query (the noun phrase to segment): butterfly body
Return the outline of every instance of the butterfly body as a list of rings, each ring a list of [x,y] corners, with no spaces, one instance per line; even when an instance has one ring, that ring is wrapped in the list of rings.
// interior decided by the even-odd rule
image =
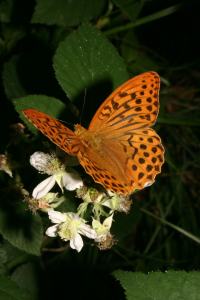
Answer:
[[[74,132],[56,120],[47,115],[37,111],[29,109],[23,110],[24,115],[40,130],[62,149],[71,155],[77,155],[80,163],[84,168],[86,172],[92,176],[95,181],[103,185],[107,190],[111,190],[117,193],[130,194],[136,189],[140,189],[153,182],[156,175],[161,172],[161,167],[164,162],[164,149],[161,143],[161,139],[151,127],[155,122],[158,114],[159,106],[159,77],[157,73],[153,72],[146,72],[131,79],[115,90],[102,104],[94,116],[89,126],[88,130],[77,124]]]
[[[81,141],[84,146],[88,148],[92,148],[94,151],[97,150],[101,150],[101,138],[100,138],[92,132],[89,131],[80,125],[78,123],[76,126],[75,124],[75,129],[74,133]]]

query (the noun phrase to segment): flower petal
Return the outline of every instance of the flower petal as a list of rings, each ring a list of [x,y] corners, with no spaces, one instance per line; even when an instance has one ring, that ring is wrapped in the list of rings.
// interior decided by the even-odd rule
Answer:
[[[55,179],[60,188],[61,188],[62,192],[63,193],[64,193],[63,186],[63,178],[62,180],[63,174],[66,172],[60,172],[57,174],[55,174]]]
[[[72,249],[76,249],[79,253],[80,252],[84,244],[83,245],[83,241],[80,235],[77,233],[74,239],[70,240],[70,246]]]
[[[112,224],[113,218],[113,213],[112,215],[104,220],[103,225],[107,227],[109,229],[110,229]]]
[[[8,168],[10,167],[5,167],[1,170],[3,170],[11,177],[13,177],[11,169]]]
[[[66,220],[66,216],[60,212],[58,211],[50,210],[52,211],[48,211],[49,218],[51,219],[52,223],[58,223],[65,222]]]
[[[49,159],[50,155],[39,151],[37,152],[35,152],[32,156],[31,154],[30,160],[30,164],[35,168],[40,171],[42,171],[44,169],[44,165],[45,165],[47,160]]]
[[[46,203],[50,203],[54,201],[57,197],[57,194],[59,193],[55,193],[49,192],[51,193],[47,193],[44,197],[43,195],[43,201],[44,199]]]
[[[78,229],[79,233],[81,233],[89,238],[94,239],[98,236],[97,235],[94,229],[90,228],[90,226],[85,224],[80,224],[79,226],[78,224]]]
[[[71,212],[69,212],[67,213],[70,218],[71,219],[76,222],[77,221],[81,221],[85,222],[85,220],[81,218],[76,214]]]
[[[57,225],[54,225],[50,227],[46,230],[46,234],[50,237],[56,237],[57,235],[57,231],[59,224],[55,224]]]
[[[36,186],[36,187],[33,191],[32,196],[37,199],[41,198],[49,192],[54,185],[55,183],[55,176],[53,175],[49,177]]]
[[[76,189],[77,188],[81,188],[79,187],[83,186],[83,182],[81,178],[78,174],[70,173],[64,173],[62,178],[63,180],[63,184],[66,189],[71,191]]]
[[[93,218],[92,225],[92,227],[95,229],[93,230],[97,229],[96,230],[102,226],[102,224],[98,221]]]

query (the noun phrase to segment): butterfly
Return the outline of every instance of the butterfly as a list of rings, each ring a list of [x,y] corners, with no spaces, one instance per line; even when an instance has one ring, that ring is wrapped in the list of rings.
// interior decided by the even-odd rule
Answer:
[[[129,80],[116,89],[102,104],[95,114],[87,130],[80,125],[76,123],[74,132],[55,119],[39,111],[30,109],[24,109],[23,114],[45,135],[54,143],[69,154],[78,157],[80,163],[84,168],[87,173],[91,175],[95,182],[102,184],[106,190],[111,190],[118,194],[130,194],[136,189],[141,189],[153,183],[156,175],[161,172],[161,167],[164,162],[164,149],[161,143],[161,139],[151,127],[156,121],[159,109],[159,93],[160,81],[157,73],[150,71],[137,76]]]

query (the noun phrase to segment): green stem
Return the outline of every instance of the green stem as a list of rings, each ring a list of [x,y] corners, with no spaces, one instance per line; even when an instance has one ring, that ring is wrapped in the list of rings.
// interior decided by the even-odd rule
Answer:
[[[149,250],[154,242],[155,239],[159,232],[161,228],[161,225],[159,225],[157,226],[155,231],[144,252],[144,254],[148,253]],[[175,200],[175,197],[173,197],[167,208],[167,209],[164,215],[163,216],[162,220],[168,216],[166,215],[168,215]]]
[[[158,19],[172,14],[187,7],[196,2],[198,1],[196,0],[192,1],[187,1],[170,7],[158,12],[148,16],[142,18],[135,21],[136,22],[131,22],[125,25],[122,25],[111,29],[103,32],[105,35],[109,35],[135,27],[139,26],[144,24]]]
[[[26,262],[30,260],[30,255],[28,254],[24,254],[20,256],[15,259],[14,259],[5,266],[10,270],[14,267],[16,267],[18,265],[24,263],[22,262]]]
[[[200,121],[187,120],[181,119],[168,118],[158,117],[157,120],[158,123],[167,124],[178,125],[187,126],[185,125],[194,126],[200,126]]]
[[[178,231],[191,239],[200,244],[200,238],[199,238],[185,230],[175,225],[170,222],[169,222],[164,219],[158,217],[152,213],[146,210],[147,209],[140,208],[140,210],[149,215],[158,220],[166,225],[167,225]]]

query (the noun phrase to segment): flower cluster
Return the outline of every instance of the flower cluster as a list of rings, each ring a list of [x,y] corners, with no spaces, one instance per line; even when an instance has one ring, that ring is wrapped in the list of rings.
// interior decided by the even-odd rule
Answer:
[[[111,191],[105,192],[100,184],[92,184],[82,180],[81,175],[71,167],[79,164],[77,157],[73,157],[58,149],[57,151],[46,154],[42,152],[35,152],[30,158],[30,164],[42,174],[48,174],[49,177],[38,184],[34,189],[31,196],[25,194],[25,199],[28,203],[30,210],[34,213],[38,210],[48,213],[49,218],[54,225],[49,227],[46,231],[46,234],[50,237],[54,237],[58,236],[64,241],[68,241],[71,248],[80,252],[83,246],[83,241],[82,236],[92,239],[101,250],[110,249],[115,242],[114,237],[110,231],[113,220],[114,211],[116,211],[128,213],[132,202],[129,198],[129,196],[118,195]],[[83,202],[78,206],[77,213],[71,212],[62,213],[54,210],[64,201],[67,201],[64,191],[64,189],[71,191],[76,191],[76,197],[81,198]],[[94,215],[91,226],[87,224],[84,215],[87,210],[88,205],[92,205],[92,211]],[[57,182],[63,195],[59,197],[57,193],[49,192]],[[10,174],[8,169],[6,169],[5,159],[2,155],[2,167]],[[103,216],[104,218],[103,222],[99,221]]]

